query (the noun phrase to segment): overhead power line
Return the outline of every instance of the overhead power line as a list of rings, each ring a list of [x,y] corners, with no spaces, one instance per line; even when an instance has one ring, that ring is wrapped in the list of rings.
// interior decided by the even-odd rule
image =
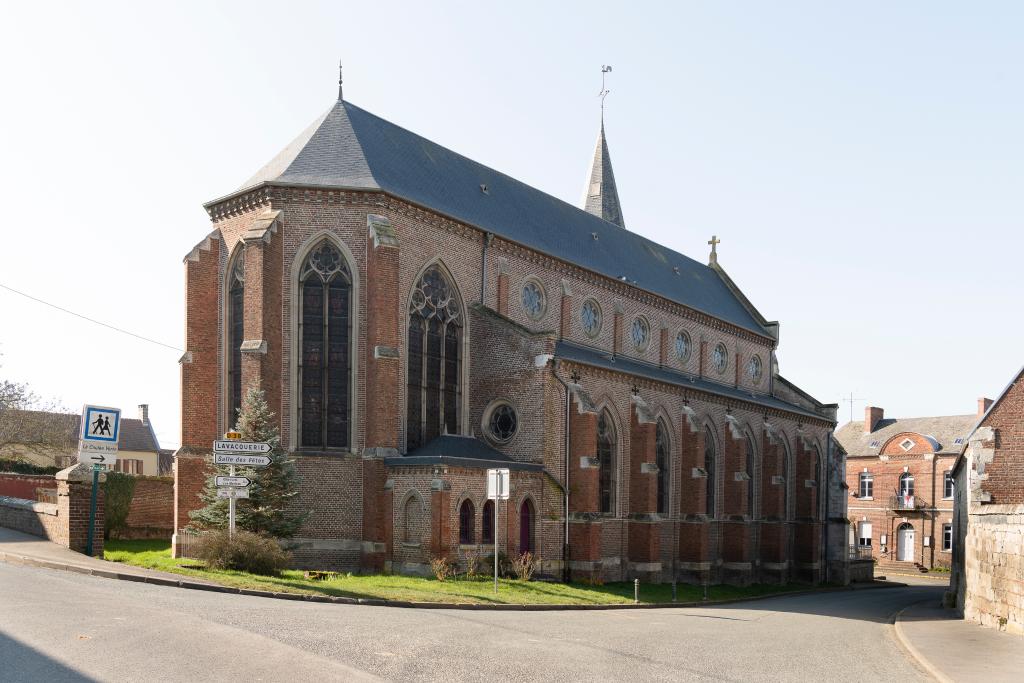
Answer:
[[[0,282],[0,287],[6,290],[36,302],[58,310],[65,313],[129,336],[154,344],[180,352],[185,350],[144,336],[115,326],[86,316],[38,298],[8,286]]]

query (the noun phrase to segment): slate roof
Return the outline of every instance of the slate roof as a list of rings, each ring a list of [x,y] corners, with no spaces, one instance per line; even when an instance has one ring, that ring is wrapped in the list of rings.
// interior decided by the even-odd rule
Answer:
[[[844,448],[850,456],[878,455],[888,440],[901,432],[909,432],[919,434],[931,440],[936,448],[934,452],[942,454],[958,454],[964,444],[956,444],[955,439],[960,438],[967,439],[977,421],[977,415],[965,415],[887,419],[881,420],[870,434],[864,433],[864,421],[855,421],[845,424],[835,432],[835,438]],[[872,448],[871,443],[878,441],[878,446]]]
[[[691,388],[712,394],[820,419],[829,419],[828,416],[810,411],[803,407],[769,395],[755,393],[720,384],[669,368],[661,367],[622,356],[613,357],[608,352],[560,340],[556,345],[555,357],[597,367],[630,374],[683,387]]]
[[[614,279],[619,279],[762,336],[770,336],[712,268],[465,157],[372,114],[341,99],[233,194],[264,184],[380,190],[562,260]]]
[[[478,468],[505,468],[517,470],[542,471],[544,465],[537,463],[527,463],[514,460],[475,437],[456,435],[442,435],[423,446],[401,457],[385,458],[385,465],[390,466],[406,466],[444,464],[461,467]]]
[[[66,438],[68,447],[76,448],[82,416],[76,414],[38,411],[7,410],[0,417],[3,422],[0,428],[6,428],[6,424],[27,425],[32,430],[13,442],[18,443],[31,443],[43,440],[51,440],[58,434]],[[126,451],[144,451],[159,452],[159,445],[150,427],[138,419],[126,418],[122,417],[118,439],[118,449]],[[17,420],[19,412],[32,418],[27,420]]]

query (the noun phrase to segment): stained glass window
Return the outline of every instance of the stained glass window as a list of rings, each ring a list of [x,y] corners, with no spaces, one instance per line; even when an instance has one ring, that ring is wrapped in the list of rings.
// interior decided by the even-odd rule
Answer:
[[[299,362],[299,406],[300,448],[347,448],[350,444],[350,390],[351,368],[350,350],[351,274],[339,250],[326,240],[311,251],[300,274],[300,303],[299,332],[301,352]]]
[[[467,499],[460,505],[459,518],[459,532],[460,544],[473,544],[475,541],[475,509],[471,500]]]
[[[228,293],[228,321],[226,326],[228,330],[228,411],[227,418],[229,427],[233,427],[236,423],[242,400],[242,375],[241,371],[242,359],[241,346],[244,340],[244,250],[239,249],[229,276]]]
[[[495,513],[493,500],[487,500],[484,504],[482,514],[482,527],[481,542],[485,544],[494,544],[494,517]]]
[[[631,336],[634,347],[639,351],[646,350],[650,339],[650,329],[649,324],[645,318],[641,317],[637,317],[633,321],[631,328]]]
[[[529,280],[523,285],[522,296],[522,302],[523,308],[528,317],[534,320],[538,320],[543,317],[546,308],[546,304],[544,291],[540,283],[534,280]]]
[[[602,411],[599,417],[597,427],[597,455],[599,462],[599,477],[600,511],[604,513],[613,513],[615,501],[615,458],[616,442],[613,424],[606,411]]]
[[[601,309],[595,300],[589,299],[584,302],[581,311],[581,321],[585,334],[592,338],[597,336],[600,332],[602,321]]]
[[[763,373],[762,361],[758,355],[753,355],[747,363],[747,373],[755,385],[756,384],[760,383]]]
[[[749,517],[753,520],[755,507],[754,503],[755,493],[754,463],[755,459],[755,447],[753,441],[748,437],[746,440],[746,472],[748,476],[747,487],[747,512]]]
[[[728,353],[726,347],[720,342],[714,349],[712,353],[712,366],[720,373],[724,373],[728,364]]]
[[[656,463],[658,467],[657,498],[657,512],[666,515],[669,511],[670,468],[669,459],[670,447],[667,428],[663,421],[659,419],[656,428]]]
[[[710,427],[705,427],[705,460],[704,467],[706,474],[706,513],[708,517],[714,518],[715,514],[715,486],[716,472],[715,468],[716,460],[716,446],[714,437]]]
[[[443,433],[458,434],[460,429],[462,309],[456,290],[436,264],[425,271],[414,289],[410,304],[407,355],[407,450],[412,450],[426,444]]]
[[[684,331],[679,331],[676,336],[674,346],[675,353],[679,361],[685,361],[690,357],[691,343],[688,334]]]
[[[490,435],[497,442],[504,443],[512,439],[516,432],[518,424],[516,412],[510,404],[506,403],[501,403],[492,409],[489,416],[487,428]]]

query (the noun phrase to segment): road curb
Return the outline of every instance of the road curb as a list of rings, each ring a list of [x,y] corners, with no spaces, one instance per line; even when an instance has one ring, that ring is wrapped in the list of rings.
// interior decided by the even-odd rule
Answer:
[[[904,612],[908,609],[927,601],[919,601],[919,602],[908,605],[897,612],[894,618],[893,625],[898,641],[903,648],[917,663],[921,667],[934,678],[941,683],[953,683],[955,682],[933,665],[912,643],[905,633],[902,627],[901,622]]]
[[[785,596],[797,596],[824,593],[906,587],[903,583],[894,582],[883,584],[859,584],[848,586],[782,592],[756,596],[715,601],[702,601],[638,604],[567,605],[491,604],[418,602],[369,598],[358,598],[279,592],[237,588],[210,583],[203,583],[186,579],[179,580],[114,571],[40,559],[29,556],[0,552],[0,562],[75,572],[109,579],[148,583],[154,585],[284,600],[413,609],[435,609],[501,611],[576,611],[687,608],[724,605],[756,601]]]

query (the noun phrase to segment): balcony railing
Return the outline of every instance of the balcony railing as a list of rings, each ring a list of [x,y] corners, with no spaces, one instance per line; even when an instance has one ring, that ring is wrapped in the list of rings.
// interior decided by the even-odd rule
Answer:
[[[850,545],[849,547],[848,556],[851,561],[858,560],[872,560],[872,550],[871,546]]]
[[[890,497],[889,505],[890,509],[897,510],[916,510],[926,507],[925,501],[914,495],[898,494]]]

